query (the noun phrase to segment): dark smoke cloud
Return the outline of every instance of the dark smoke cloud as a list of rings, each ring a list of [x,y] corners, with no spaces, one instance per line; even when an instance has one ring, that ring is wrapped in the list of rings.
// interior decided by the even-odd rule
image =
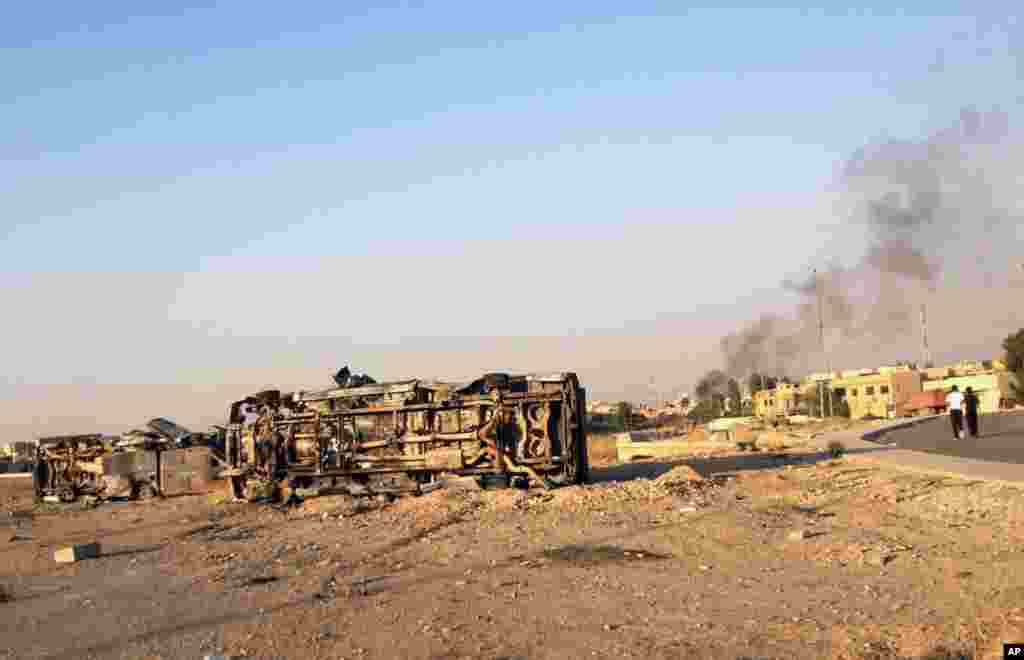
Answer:
[[[932,285],[937,277],[940,270],[940,266],[927,258],[922,252],[916,249],[909,242],[901,240],[889,240],[871,245],[864,259],[864,264],[871,268],[883,273],[888,273],[918,280]]]
[[[933,293],[950,257],[974,257],[967,266],[987,284],[1006,278],[999,261],[988,256],[1014,240],[1016,228],[1024,225],[1019,206],[1024,191],[1016,176],[1024,163],[1020,155],[1024,142],[1012,129],[1008,114],[1001,112],[983,113],[967,108],[952,125],[918,140],[888,140],[867,145],[848,158],[841,171],[841,184],[854,211],[848,221],[865,227],[863,258],[850,268],[835,264],[800,281],[784,280],[782,287],[800,298],[790,316],[765,316],[721,341],[728,375],[738,378],[758,369],[792,369],[798,358],[820,354],[819,312],[830,335],[837,333],[845,340],[864,340],[865,345],[882,352],[888,344],[906,339],[918,330],[918,310],[926,293]]]
[[[722,338],[721,348],[726,357],[726,372],[734,376],[765,368],[768,364],[763,364],[767,356],[773,353],[773,347],[782,333],[780,328],[781,320],[773,315],[765,315],[740,331]]]

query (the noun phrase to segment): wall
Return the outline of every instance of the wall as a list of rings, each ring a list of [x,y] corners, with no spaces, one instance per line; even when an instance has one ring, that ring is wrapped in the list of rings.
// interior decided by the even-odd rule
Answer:
[[[914,395],[923,391],[923,376],[920,372],[912,371],[906,371],[891,374],[890,402],[893,407],[897,408],[902,404],[906,402]]]

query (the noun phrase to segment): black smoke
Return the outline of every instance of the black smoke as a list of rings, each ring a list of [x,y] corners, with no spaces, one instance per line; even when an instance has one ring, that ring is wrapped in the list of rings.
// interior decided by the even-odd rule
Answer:
[[[781,286],[799,299],[790,314],[765,315],[721,340],[727,374],[739,378],[757,370],[793,370],[799,360],[821,355],[820,318],[830,334],[880,351],[918,332],[919,305],[935,290],[949,260],[963,258],[958,264],[986,283],[1007,279],[1004,261],[989,256],[1015,241],[1017,227],[1024,227],[1020,202],[1024,188],[1017,178],[1024,143],[1013,129],[1008,113],[965,109],[953,123],[920,139],[878,141],[863,146],[842,165],[839,181],[846,208],[853,209],[846,221],[862,228],[863,256],[853,265],[833,264],[800,280],[785,280]]]

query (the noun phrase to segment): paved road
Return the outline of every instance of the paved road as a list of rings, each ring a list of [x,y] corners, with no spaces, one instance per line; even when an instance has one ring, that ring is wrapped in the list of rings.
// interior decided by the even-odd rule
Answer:
[[[911,427],[887,432],[882,442],[892,443],[901,448],[953,456],[1008,463],[1024,464],[1024,413],[983,414],[979,422],[980,437],[957,440],[952,437],[952,430],[947,416],[924,422]]]

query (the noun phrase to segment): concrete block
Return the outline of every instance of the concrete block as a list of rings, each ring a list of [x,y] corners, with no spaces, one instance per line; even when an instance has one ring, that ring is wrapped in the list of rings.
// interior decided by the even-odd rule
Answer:
[[[685,440],[664,440],[660,441],[650,441],[635,443],[620,443],[617,447],[619,461],[628,461],[637,458],[658,458],[680,456],[688,454],[691,448],[691,444]]]
[[[91,543],[89,544],[80,544],[59,549],[54,554],[54,560],[58,563],[72,563],[86,559],[91,559],[98,558],[101,553],[101,547],[99,543]]]

